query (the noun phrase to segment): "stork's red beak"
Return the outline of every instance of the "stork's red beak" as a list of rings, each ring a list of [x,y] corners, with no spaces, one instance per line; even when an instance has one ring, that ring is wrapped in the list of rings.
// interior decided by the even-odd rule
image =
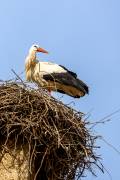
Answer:
[[[37,48],[37,52],[48,53],[47,51],[42,48]]]

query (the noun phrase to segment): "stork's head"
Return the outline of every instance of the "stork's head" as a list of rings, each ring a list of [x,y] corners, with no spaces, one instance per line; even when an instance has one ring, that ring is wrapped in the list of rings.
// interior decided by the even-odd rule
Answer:
[[[48,53],[47,51],[40,47],[38,46],[40,45],[34,44],[33,44],[30,49],[29,52],[32,53],[30,52],[35,52]]]

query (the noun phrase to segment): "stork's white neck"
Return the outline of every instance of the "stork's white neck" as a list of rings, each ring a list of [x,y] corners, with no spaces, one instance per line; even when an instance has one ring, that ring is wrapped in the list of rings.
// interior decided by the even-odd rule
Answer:
[[[30,50],[28,56],[34,60],[35,58],[36,60],[36,51],[32,50]]]
[[[25,67],[26,75],[26,79],[30,81],[32,78],[32,77],[34,70],[35,67],[37,62],[36,57],[36,51],[29,51],[29,53],[25,61]]]

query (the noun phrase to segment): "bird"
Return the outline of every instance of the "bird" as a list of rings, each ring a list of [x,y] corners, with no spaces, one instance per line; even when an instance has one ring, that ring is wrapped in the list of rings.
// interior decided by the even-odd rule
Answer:
[[[29,52],[25,60],[25,71],[26,79],[27,81],[36,83],[39,87],[41,87],[45,89],[50,93],[53,91],[58,92],[64,94],[66,94],[75,98],[79,98],[89,93],[89,89],[87,85],[81,80],[77,77],[77,74],[69,70],[65,67],[52,62],[39,61],[37,58],[37,53],[39,52],[48,54],[48,51],[47,51],[36,44],[34,44],[30,47]]]

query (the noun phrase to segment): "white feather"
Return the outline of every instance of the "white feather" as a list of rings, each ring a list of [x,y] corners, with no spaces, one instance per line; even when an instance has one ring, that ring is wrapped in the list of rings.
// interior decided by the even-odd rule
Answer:
[[[34,73],[37,74],[39,71],[39,73],[41,76],[46,74],[57,73],[66,73],[67,71],[57,64],[49,62],[40,62],[36,64],[35,71]]]

